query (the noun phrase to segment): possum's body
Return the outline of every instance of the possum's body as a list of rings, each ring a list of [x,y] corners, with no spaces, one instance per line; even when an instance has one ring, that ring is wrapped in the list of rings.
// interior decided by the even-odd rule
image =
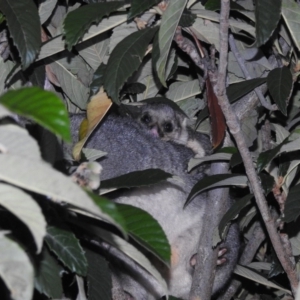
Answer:
[[[161,169],[176,176],[177,178],[150,186],[127,190],[114,200],[119,203],[126,203],[143,209],[154,217],[159,223],[167,235],[172,250],[171,267],[165,279],[169,282],[169,294],[187,300],[191,286],[193,270],[191,259],[197,251],[200,234],[209,224],[203,224],[202,220],[206,205],[207,195],[201,192],[187,207],[183,209],[184,204],[193,185],[204,175],[200,172],[196,175],[191,175],[186,172],[187,162],[196,154],[190,149],[177,143],[167,142],[155,137],[134,120],[127,117],[113,116],[107,116],[93,133],[85,146],[89,148],[94,148],[107,152],[107,156],[99,160],[102,167],[101,180],[112,178],[135,171],[157,168]],[[123,299],[148,300],[158,299],[163,296],[161,289],[152,285],[148,286],[138,273],[135,277],[134,270],[127,272],[119,269],[114,273],[121,283],[123,289],[130,298]],[[218,267],[213,290],[215,292],[222,288],[229,279],[237,259],[238,247],[238,234],[235,227],[229,231],[228,241],[224,246],[229,250],[226,255],[227,261],[224,265]],[[84,115],[72,115],[71,120],[73,137],[77,137],[77,130]],[[161,272],[165,274],[167,270],[162,266]],[[151,274],[145,281],[150,281]]]

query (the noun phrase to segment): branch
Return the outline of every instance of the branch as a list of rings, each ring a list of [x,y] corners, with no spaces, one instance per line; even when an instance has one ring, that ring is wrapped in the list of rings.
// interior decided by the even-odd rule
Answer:
[[[229,37],[229,43],[231,50],[239,65],[243,73],[247,80],[252,79],[252,78],[246,67],[245,62],[238,50],[236,46],[234,38],[232,34],[230,34]],[[278,108],[276,104],[273,105],[267,102],[267,101],[259,88],[255,88],[254,90],[257,95],[258,99],[259,99],[262,106],[269,110],[273,111],[278,110]]]
[[[205,213],[202,227],[197,256],[197,263],[195,268],[189,300],[204,299],[211,299],[212,289],[214,281],[216,265],[218,254],[218,247],[215,248],[212,255],[212,250],[215,246],[213,243],[213,237],[216,229],[222,217],[226,211],[229,205],[229,189],[220,188],[214,189],[208,192],[208,197],[209,201],[206,201]],[[211,165],[211,174],[220,174],[228,172],[228,164],[224,163],[215,163]]]
[[[287,275],[290,282],[293,294],[296,294],[298,284],[297,275],[294,266],[291,262],[282,244],[274,222],[270,214],[264,194],[254,167],[250,153],[243,135],[239,121],[230,104],[226,94],[225,84],[227,64],[228,48],[228,32],[229,24],[228,22],[230,5],[229,0],[222,0],[221,3],[220,26],[220,53],[219,74],[217,79],[217,75],[209,71],[209,75],[212,83],[217,82],[217,83],[214,87],[216,95],[227,122],[228,127],[235,140],[240,153],[242,157],[247,175],[259,209],[266,227],[274,249]]]

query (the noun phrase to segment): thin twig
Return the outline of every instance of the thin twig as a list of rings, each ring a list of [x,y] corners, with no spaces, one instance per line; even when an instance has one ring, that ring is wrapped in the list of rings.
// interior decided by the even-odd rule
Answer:
[[[234,38],[232,34],[229,34],[229,42],[230,48],[240,67],[244,75],[247,80],[252,79],[252,78],[245,64],[245,62],[243,58],[239,52],[236,46]],[[278,108],[276,104],[273,105],[267,102],[260,89],[256,88],[253,90],[256,92],[257,96],[259,99],[262,106],[269,110],[273,111],[278,110]]]
[[[229,25],[228,21],[230,6],[229,0],[221,0],[220,27],[220,53],[219,74],[217,79],[217,75],[211,72],[209,74],[212,83],[217,81],[217,85],[214,87],[218,100],[227,122],[228,127],[235,140],[240,153],[242,157],[247,175],[259,209],[265,224],[274,249],[287,275],[290,282],[293,294],[296,294],[298,283],[297,275],[295,271],[295,268],[291,261],[282,244],[276,227],[269,211],[265,197],[253,164],[251,156],[241,129],[239,121],[230,104],[226,92],[225,85],[228,51],[228,33]]]

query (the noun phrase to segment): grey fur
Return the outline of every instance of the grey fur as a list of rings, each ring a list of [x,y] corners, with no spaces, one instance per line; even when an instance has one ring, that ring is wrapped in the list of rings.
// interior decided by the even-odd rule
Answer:
[[[193,130],[188,125],[188,119],[184,112],[171,100],[164,99],[163,103],[159,101],[139,102],[134,107],[127,107],[126,113],[150,131],[154,135],[159,137],[165,141],[171,141],[175,143],[184,145],[189,148],[195,153],[196,157],[202,157],[211,151],[211,145],[207,136]]]
[[[108,153],[106,157],[100,159],[99,161],[103,168],[101,175],[101,180],[113,178],[130,172],[152,168],[158,168],[178,176],[180,180],[160,183],[155,185],[127,191],[115,200],[120,203],[130,204],[143,209],[152,215],[160,224],[166,233],[172,249],[172,265],[168,277],[170,294],[183,299],[188,299],[192,278],[193,269],[190,264],[191,257],[197,252],[200,233],[210,224],[203,224],[202,219],[205,209],[207,198],[206,193],[201,193],[183,210],[183,206],[188,194],[195,183],[203,174],[190,175],[186,172],[187,162],[196,154],[190,149],[177,143],[167,142],[155,137],[139,123],[130,118],[111,115],[106,117],[94,132],[87,142],[86,147],[99,149]],[[136,275],[118,271],[115,275],[123,285],[124,291],[133,297],[127,299],[144,300],[155,300],[162,296],[160,287],[148,289],[145,284],[141,283],[141,273],[145,274],[145,271],[141,272],[136,271]],[[238,247],[238,241],[236,228],[231,227],[225,246],[229,250],[227,256],[227,263],[217,269],[216,277],[213,289],[214,293],[221,289],[229,279],[237,259]],[[79,124],[84,117],[83,115],[72,115],[71,121],[73,140],[77,140]],[[149,274],[147,281],[153,280]],[[70,148],[66,147],[66,151],[70,152]]]

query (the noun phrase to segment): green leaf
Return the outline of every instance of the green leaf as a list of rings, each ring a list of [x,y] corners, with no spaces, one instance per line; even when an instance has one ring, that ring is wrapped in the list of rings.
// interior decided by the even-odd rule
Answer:
[[[288,293],[290,293],[290,290],[285,289],[269,280],[263,276],[257,273],[246,267],[239,265],[238,264],[235,268],[234,273],[245,278],[247,278],[255,282],[257,282],[260,284],[280,290],[282,290]]]
[[[299,217],[300,213],[300,200],[299,196],[300,192],[300,186],[299,184],[291,188],[288,194],[285,205],[284,216],[283,220],[288,223],[294,221]]]
[[[274,177],[266,173],[260,173],[259,175],[261,183],[262,186],[264,191],[265,195],[268,195],[272,190],[275,184],[275,182]]]
[[[0,276],[2,280],[5,284],[11,294],[12,299],[17,300],[31,300],[33,295],[33,289],[34,269],[32,263],[28,257],[25,251],[15,242],[6,237],[3,232],[0,231],[0,251],[1,255],[0,266]]]
[[[58,258],[66,267],[73,272],[77,273],[78,275],[85,276],[87,273],[87,261],[82,248],[78,240],[73,233],[50,225],[47,229],[47,234],[45,240],[50,250],[55,253]]]
[[[241,199],[237,200],[224,215],[221,220],[218,226],[221,237],[223,234],[223,232],[225,232],[228,225],[233,220],[237,218],[241,210],[251,203],[250,200],[254,197],[252,196],[254,195],[251,194],[247,195]]]
[[[155,28],[149,28],[135,32],[131,34],[125,38],[115,47],[110,56],[105,70],[104,79],[104,87],[108,94],[112,99],[115,103],[119,104],[120,102],[118,98],[119,91],[127,79],[131,76],[133,72],[137,70],[142,61],[149,43],[152,39],[154,35],[158,28],[154,27]]]
[[[257,161],[257,171],[260,172],[278,155],[281,148],[283,144],[287,142],[288,141],[285,141],[282,143],[270,150],[268,150],[259,154]]]
[[[116,235],[112,233],[98,227],[93,229],[93,233],[94,232],[103,240],[107,242],[130,258],[149,273],[156,279],[159,284],[158,288],[163,294],[167,294],[167,285],[165,280],[162,276],[157,270],[146,256],[139,250],[134,246],[128,242]]]
[[[254,46],[259,47],[265,44],[269,39],[273,33],[276,28],[280,18],[281,14],[281,1],[265,0],[256,1],[255,9],[256,23],[256,42]]]
[[[131,7],[130,11],[128,15],[128,19],[130,19],[139,15],[149,8],[160,2],[160,0],[132,0]]]
[[[24,157],[8,153],[2,153],[0,156],[0,179],[7,182],[33,192],[41,194],[51,198],[54,201],[60,202],[64,201],[70,204],[93,213],[100,216],[106,217],[82,189],[71,180],[71,178],[51,168],[51,166],[42,161],[38,161],[29,159],[24,159]]]
[[[167,8],[162,17],[156,46],[160,50],[155,52],[160,56],[154,58],[154,65],[157,72],[158,77],[161,83],[166,87],[166,67],[169,53],[173,39],[174,34],[179,22],[180,18],[188,0],[179,0],[175,1],[170,1]]]
[[[230,102],[232,103],[250,92],[257,87],[266,82],[266,78],[257,78],[253,79],[247,80],[234,84],[230,85],[227,89],[227,94]]]
[[[24,88],[14,91],[8,91],[7,93],[0,97],[0,103],[12,111],[19,114],[27,117],[35,121],[57,135],[61,137],[66,141],[71,141],[70,128],[69,130],[70,124],[67,111],[63,103],[54,93],[35,87],[28,88]]]
[[[173,100],[174,102],[178,102],[195,96],[201,93],[201,89],[200,88],[198,79],[194,80],[185,82],[176,82],[170,85],[168,92],[166,93],[166,97]]]
[[[260,153],[260,154],[257,160],[257,166],[258,172],[261,172],[266,166],[269,163],[277,156],[282,153],[286,152],[290,152],[299,150],[300,146],[300,138],[297,139],[293,141],[289,142],[288,143],[288,139],[285,139],[284,141],[274,148],[270,150]]]
[[[9,29],[10,34],[18,50],[21,57],[22,65],[23,69],[26,69],[35,59],[40,49],[41,43],[41,26],[37,8],[32,0],[0,0],[0,10],[6,17],[7,22]]]
[[[109,268],[108,263],[105,258],[103,258],[100,254],[93,251],[87,248],[84,248],[86,257],[88,262],[87,284],[88,290],[88,300],[103,300],[112,299],[111,291],[112,289],[112,285],[111,272]]]
[[[41,24],[45,24],[43,23],[46,22],[53,12],[57,4],[57,1],[59,0],[48,0],[43,2],[39,5],[39,9],[38,10],[41,23]]]
[[[179,26],[186,27],[188,27],[192,26],[195,21],[197,17],[197,15],[190,12],[191,11],[185,10],[182,14],[179,22]]]
[[[91,96],[96,94],[99,90],[100,88],[103,84],[103,77],[106,69],[106,65],[102,63],[96,70],[93,75],[93,77],[92,81],[90,85],[90,94]]]
[[[25,159],[30,159],[40,161],[42,160],[39,146],[37,142],[34,138],[29,135],[28,131],[16,125],[2,125],[0,128],[0,138],[1,144],[10,154],[14,154],[22,157]]]
[[[200,158],[191,158],[188,164],[188,171],[192,170],[195,167],[199,165],[204,162],[211,161],[226,161],[231,159],[232,155],[233,154],[227,153],[216,153],[209,156],[207,156]]]
[[[88,29],[92,23],[99,23],[104,16],[108,16],[109,14],[123,6],[126,3],[122,1],[113,1],[106,3],[95,3],[83,6],[69,13],[66,17],[63,25],[65,34],[66,42],[67,47],[70,52],[73,45],[75,45]]]
[[[169,264],[171,255],[171,251],[169,243],[167,238],[163,230],[157,221],[149,214],[143,210],[139,208],[130,205],[120,204],[116,203],[118,209],[121,214],[126,222],[126,226],[130,234],[139,242],[149,250],[155,254],[168,264]]]
[[[100,209],[104,212],[107,216],[102,219],[109,221],[108,222],[113,224],[122,232],[124,236],[127,236],[127,232],[128,230],[126,222],[122,214],[119,210],[115,203],[103,197],[97,195],[93,193],[89,192],[89,195]]]
[[[205,9],[208,10],[213,10],[211,11],[220,10],[221,8],[221,1],[219,0],[208,0],[205,4]],[[230,1],[230,10],[245,10],[245,8],[233,1]]]
[[[237,152],[233,154],[231,158],[230,163],[231,168],[232,168],[242,163],[243,163],[242,157],[241,156],[239,152]]]
[[[292,0],[284,0],[282,3],[282,15],[288,28],[290,35],[291,35],[294,42],[297,46],[298,49],[300,49],[300,8],[297,2],[296,2]]]
[[[172,175],[159,169],[148,169],[146,170],[140,171],[136,171],[126,174],[122,175],[118,177],[107,180],[101,181],[101,188],[106,188],[104,189],[113,188],[125,188],[145,186],[151,185],[165,180],[172,177]]]
[[[1,183],[0,184],[0,205],[8,210],[24,223],[28,228],[34,238],[37,248],[37,252],[38,254],[41,250],[44,238],[46,234],[46,222],[43,214],[41,209],[34,199],[29,195],[21,190],[13,186]]]
[[[293,80],[292,75],[288,67],[283,67],[281,68],[277,68],[271,71],[268,75],[267,80],[267,84],[271,95],[273,99],[282,113],[287,116],[287,109],[288,101],[292,91],[293,85]]]
[[[58,263],[56,259],[52,256],[46,248],[44,248],[42,254],[42,259],[39,263],[35,280],[35,287],[40,293],[44,294],[48,297],[61,299],[63,291],[60,275],[62,273],[63,269]]]
[[[205,177],[196,183],[189,194],[186,202],[185,207],[192,199],[194,197],[198,194],[207,189],[209,189],[222,186],[228,186],[232,185],[237,186],[246,186],[248,182],[248,180],[246,176],[238,174],[220,174],[216,175],[212,175],[208,177]]]

